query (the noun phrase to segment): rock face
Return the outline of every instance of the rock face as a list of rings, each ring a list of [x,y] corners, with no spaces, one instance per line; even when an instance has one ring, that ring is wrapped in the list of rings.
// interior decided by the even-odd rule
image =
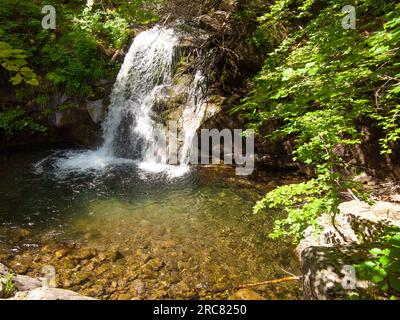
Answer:
[[[357,293],[360,298],[369,299],[377,297],[377,291],[374,284],[358,280],[356,274],[349,277],[349,273],[355,272],[352,266],[366,260],[370,256],[369,250],[375,247],[374,243],[389,227],[400,227],[399,213],[400,205],[387,202],[378,202],[371,207],[367,203],[358,201],[343,202],[339,207],[340,213],[335,218],[335,224],[333,225],[331,217],[323,216],[318,221],[323,231],[316,237],[310,228],[305,231],[305,237],[297,247],[297,253],[301,258],[302,270],[304,278],[303,283],[304,294],[306,299],[328,300],[333,299],[347,299]],[[346,278],[351,282],[346,284]]]

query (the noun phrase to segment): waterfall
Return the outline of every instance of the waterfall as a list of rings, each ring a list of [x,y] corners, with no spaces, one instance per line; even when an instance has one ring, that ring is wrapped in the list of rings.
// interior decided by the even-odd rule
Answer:
[[[197,138],[196,133],[201,124],[205,112],[206,106],[204,102],[205,92],[205,78],[199,70],[195,76],[194,80],[189,91],[188,99],[181,119],[180,120],[182,129],[181,133],[183,140],[183,145],[180,152],[179,162],[183,165],[188,165],[190,160],[192,148],[197,146],[195,139]]]
[[[177,55],[179,39],[172,29],[156,27],[150,30],[140,33],[135,39],[126,57],[119,73],[111,95],[111,102],[108,116],[104,124],[104,144],[101,150],[106,154],[118,157],[136,159],[149,162],[160,163],[166,163],[165,150],[157,150],[157,144],[155,140],[157,127],[152,115],[152,108],[162,87],[171,84],[174,64]]]
[[[186,171],[182,168],[188,165],[198,129],[205,112],[204,98],[205,94],[205,79],[201,72],[197,72],[189,89],[188,96],[181,119],[179,121],[181,146],[179,152],[178,159],[180,166],[168,166],[167,149],[160,147],[160,139],[161,115],[157,114],[153,108],[158,98],[162,96],[163,88],[170,86],[172,82],[174,68],[179,57],[179,34],[172,28],[161,27],[157,26],[139,34],[134,40],[119,72],[110,97],[110,105],[107,118],[103,124],[103,144],[97,151],[69,152],[56,163],[59,169],[76,170],[101,169],[113,163],[139,162],[139,167],[147,171],[173,170],[177,175]]]

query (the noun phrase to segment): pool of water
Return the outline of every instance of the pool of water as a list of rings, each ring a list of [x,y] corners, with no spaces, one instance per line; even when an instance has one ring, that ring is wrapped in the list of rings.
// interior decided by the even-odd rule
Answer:
[[[263,174],[256,180],[235,177],[232,167],[194,167],[182,175],[172,177],[167,171],[151,172],[142,169],[137,163],[129,161],[104,162],[99,170],[82,165],[81,169],[61,170],[58,164],[72,152],[49,150],[2,156],[0,170],[0,254],[0,258],[10,265],[29,264],[21,269],[23,273],[38,275],[43,265],[54,265],[58,273],[58,286],[75,290],[90,295],[107,299],[129,298],[152,299],[188,299],[193,298],[226,299],[233,293],[237,285],[285,277],[287,272],[299,274],[298,262],[290,245],[268,238],[274,219],[279,216],[279,212],[253,215],[251,211],[253,205],[265,192],[278,185],[292,181],[292,177],[275,174]],[[296,299],[301,297],[300,283],[285,283],[268,287],[256,288],[257,292],[267,299]],[[107,259],[101,257],[117,250],[120,257]],[[88,249],[96,251],[82,256],[81,252]]]

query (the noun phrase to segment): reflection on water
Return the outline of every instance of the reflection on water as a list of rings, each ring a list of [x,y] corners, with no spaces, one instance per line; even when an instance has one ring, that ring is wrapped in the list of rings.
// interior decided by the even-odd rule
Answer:
[[[227,298],[232,292],[209,294],[209,290],[247,283],[273,279],[286,276],[282,269],[299,274],[297,261],[290,246],[271,240],[267,236],[277,212],[269,215],[252,215],[251,209],[257,199],[272,186],[283,182],[284,177],[271,175],[258,182],[235,178],[233,169],[225,168],[193,168],[190,173],[171,179],[166,172],[152,173],[141,170],[135,163],[122,161],[105,165],[102,171],[70,171],[60,175],[52,152],[50,157],[39,153],[3,159],[1,164],[0,199],[0,248],[10,261],[22,259],[28,254],[30,264],[27,273],[35,273],[44,262],[55,264],[58,269],[60,286],[103,298],[115,299],[121,296],[137,298]],[[300,298],[299,284],[284,284],[270,288],[265,288],[258,292],[268,298]],[[100,255],[116,248],[121,255],[121,259],[102,260]],[[81,259],[78,246],[96,250],[96,254]],[[29,230],[29,237],[14,239],[14,231],[21,228]],[[89,272],[88,280],[82,283],[73,279],[85,270]],[[58,244],[65,244],[69,254],[61,254]],[[46,245],[54,245],[52,250],[44,249]],[[64,153],[56,153],[56,159],[62,157]],[[110,264],[107,270],[107,260]]]

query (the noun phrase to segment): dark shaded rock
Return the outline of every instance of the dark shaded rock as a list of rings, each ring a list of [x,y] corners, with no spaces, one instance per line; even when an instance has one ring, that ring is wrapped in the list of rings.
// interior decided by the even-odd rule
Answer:
[[[107,253],[107,255],[108,259],[114,262],[125,257],[123,255],[118,249],[113,249],[111,250]]]
[[[357,274],[352,272],[355,270],[351,268],[355,264],[360,263],[371,257],[369,251],[374,245],[355,245],[348,247],[337,246],[335,247],[310,247],[303,250],[301,258],[302,262],[303,284],[303,290],[305,299],[314,300],[338,300],[349,299],[355,295],[362,299],[372,299],[377,298],[378,292],[374,284],[357,278]]]

